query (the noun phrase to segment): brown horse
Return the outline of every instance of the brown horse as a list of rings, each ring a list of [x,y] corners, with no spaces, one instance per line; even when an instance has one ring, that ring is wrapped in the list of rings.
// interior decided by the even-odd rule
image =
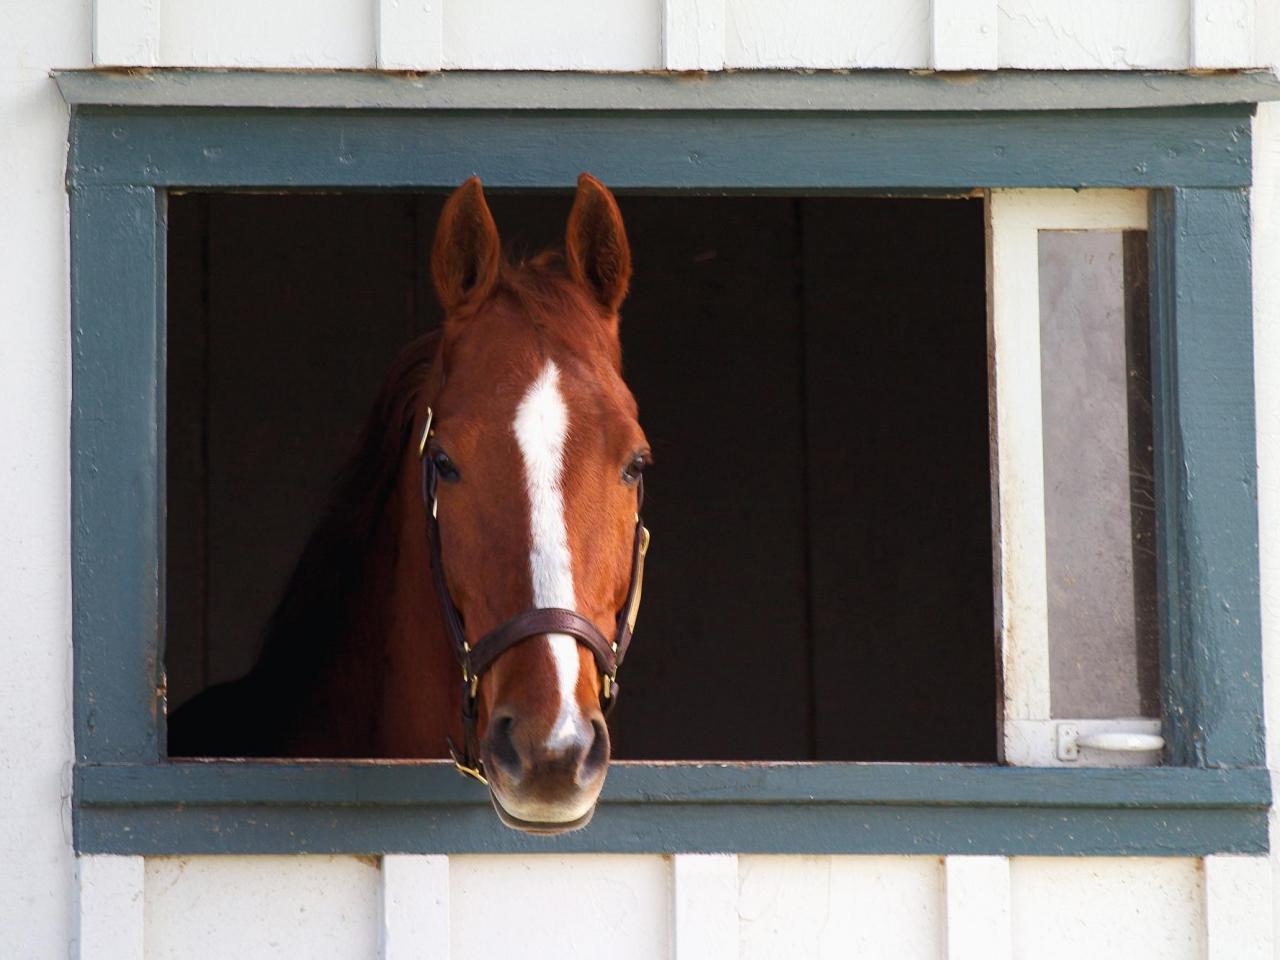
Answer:
[[[596,643],[580,642],[585,634],[613,638],[628,602],[638,551],[638,485],[650,454],[633,399],[622,379],[618,312],[630,277],[630,253],[618,207],[608,189],[584,173],[569,216],[564,254],[545,253],[525,263],[507,263],[478,178],[471,178],[448,199],[441,216],[432,257],[433,280],[446,317],[443,330],[411,343],[394,363],[327,514],[311,537],[267,629],[260,658],[248,676],[205,692],[174,714],[168,730],[170,756],[278,756],[430,758],[446,756],[446,740],[468,741],[461,714],[469,701],[445,621],[456,604],[458,637],[469,649],[513,616],[552,607],[578,614],[576,633],[541,632],[512,638],[476,683],[472,743],[503,822],[539,832],[573,829],[589,820],[605,777],[610,747],[601,707],[610,692]],[[441,578],[433,586],[431,534],[435,535]],[[435,503],[424,502],[424,469]]]

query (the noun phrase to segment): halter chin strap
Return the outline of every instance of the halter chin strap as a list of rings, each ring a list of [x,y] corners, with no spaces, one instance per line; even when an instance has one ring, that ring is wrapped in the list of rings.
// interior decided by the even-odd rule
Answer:
[[[432,459],[426,455],[434,418],[430,407],[417,451],[422,462],[422,494],[426,510],[432,577],[443,614],[445,630],[462,670],[462,714],[465,740],[460,750],[450,738],[449,749],[457,770],[487,784],[479,754],[476,732],[478,687],[481,677],[507,649],[530,637],[553,633],[569,635],[591,651],[601,677],[600,699],[607,715],[618,697],[617,673],[630,644],[642,594],[644,562],[650,538],[639,513],[643,503],[643,479],[638,482],[637,509],[632,553],[631,578],[625,602],[617,616],[614,639],[608,640],[590,620],[573,610],[558,608],[533,608],[518,614],[482,636],[473,648],[467,641],[461,615],[451,596],[443,566],[437,509],[438,472]]]

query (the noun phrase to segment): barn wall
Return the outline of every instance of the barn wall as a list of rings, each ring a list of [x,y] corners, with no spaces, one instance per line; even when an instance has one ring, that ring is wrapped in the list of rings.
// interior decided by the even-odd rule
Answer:
[[[1265,62],[1254,32],[1275,15],[1268,0],[1002,0],[895,0],[787,0],[620,0],[606,5],[585,0],[534,5],[520,0],[331,0],[323,4],[286,0],[265,4],[248,0],[96,0],[94,62],[103,65],[133,65],[324,68],[605,70],[759,68],[869,68],[1172,69],[1249,66]]]
[[[90,9],[87,0],[45,0],[0,5],[0,152],[0,488],[0,955],[37,958],[66,956],[71,929],[72,865],[68,803],[71,759],[69,523],[69,360],[67,198],[63,184],[68,112],[46,71],[53,65],[88,66]]]
[[[335,857],[152,858],[139,873],[134,940],[98,956],[134,960],[202,956],[271,957],[296,951],[325,960],[432,956],[466,960],[499,956],[518,943],[520,957],[595,957],[606,943],[611,956],[644,960],[666,957],[816,958],[858,956],[915,960],[1088,957],[1097,960],[1261,960],[1267,955],[1266,911],[1259,908],[1257,861],[1233,858],[1187,859],[852,857],[753,856],[749,857],[581,856],[393,858],[395,870],[382,872],[368,859]],[[592,917],[591,924],[546,922],[571,909],[574,917]],[[425,870],[406,874],[404,861],[424,861]],[[698,883],[692,893],[681,883],[691,877]]]
[[[458,0],[414,5],[402,0],[357,0],[200,3],[195,0],[5,0],[0,7],[0,152],[0,306],[5,340],[0,355],[0,821],[0,929],[6,957],[65,957],[81,924],[81,957],[244,956],[372,957],[425,955],[426,940],[395,940],[403,926],[446,911],[455,956],[481,955],[469,933],[486,915],[486,898],[500,888],[513,918],[511,939],[527,957],[653,950],[678,942],[687,956],[847,955],[860,942],[869,957],[1260,957],[1269,955],[1267,926],[1280,916],[1280,872],[1270,889],[1249,860],[981,859],[744,857],[710,862],[645,858],[457,858],[389,871],[359,858],[87,858],[74,870],[67,805],[70,762],[70,616],[68,490],[69,352],[66,195],[62,184],[68,114],[47,74],[54,67],[100,64],[334,67],[436,66],[630,69],[670,65],[927,66],[952,50],[928,13],[944,6],[977,17],[958,65],[1051,68],[1220,66],[1280,62],[1280,5],[1263,0],[1134,0],[1121,8],[1101,0],[1002,0],[995,10],[965,1],[895,4],[891,19],[861,20],[877,4],[783,3],[628,0],[603,25],[590,19],[596,4],[552,4],[537,22],[522,20],[519,0]],[[1255,144],[1255,281],[1263,617],[1268,715],[1280,717],[1280,106],[1259,111]],[[545,922],[583,897],[598,905],[572,931]],[[1269,724],[1269,765],[1280,770],[1280,724]],[[1271,917],[1256,907],[1269,892],[1278,898]]]

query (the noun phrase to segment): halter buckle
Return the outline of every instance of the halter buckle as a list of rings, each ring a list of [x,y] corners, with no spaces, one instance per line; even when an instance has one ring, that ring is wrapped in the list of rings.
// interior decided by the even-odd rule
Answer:
[[[488,782],[480,762],[476,761],[473,765],[469,765],[459,752],[450,737],[447,741],[449,747],[450,755],[456,770],[463,775],[474,779],[488,787]]]
[[[418,454],[420,459],[425,455],[427,444],[429,439],[432,434],[433,414],[432,408],[428,405],[426,420],[421,436],[418,447]]]

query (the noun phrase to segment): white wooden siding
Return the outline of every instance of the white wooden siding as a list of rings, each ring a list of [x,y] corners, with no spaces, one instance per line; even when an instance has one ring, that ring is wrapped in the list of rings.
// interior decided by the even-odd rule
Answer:
[[[660,13],[656,0],[612,0],[606,4],[593,0],[558,0],[554,3],[531,3],[524,0],[443,0],[443,61],[446,69],[631,70],[657,69],[661,66]]]
[[[1014,956],[1042,960],[1204,960],[1204,874],[1198,861],[1183,859],[1141,859],[1016,858],[1011,861]]]
[[[376,45],[376,67],[385,70],[438,71],[443,65],[443,0],[377,0]]]
[[[1257,0],[1193,0],[1191,30],[1191,66],[1198,68],[1231,68],[1251,66],[1254,62],[1254,26]],[[1266,4],[1274,0],[1261,0]]]
[[[1242,67],[1269,63],[1263,38],[1277,16],[1273,0],[938,0],[617,0],[611,3],[576,0],[536,5],[518,0],[278,0],[266,4],[248,0],[94,0],[93,57],[99,65],[349,68],[606,70],[759,68],[1060,69],[1166,69]]]
[[[878,0],[793,0],[783,3],[772,0],[727,0],[725,66],[740,68],[780,68],[797,67],[820,68],[873,67],[878,68],[922,68],[928,66],[930,54],[930,0],[897,0],[889,4]]]
[[[382,858],[379,901],[380,919],[378,960],[447,960],[449,951],[450,905],[449,858],[444,856],[389,855]]]
[[[523,957],[592,960],[603,955],[615,960],[650,960],[667,956],[670,939],[670,861],[662,857],[604,855],[511,857],[493,855],[450,857],[450,892],[451,914],[450,960],[478,960],[518,954]],[[502,918],[495,919],[495,904],[502,904]]]
[[[68,111],[47,73],[53,66],[88,67],[91,47],[91,6],[77,0],[9,0],[0,11],[0,172],[0,417],[0,666],[0,955],[18,958],[63,958],[69,955],[75,919],[74,875],[69,808],[72,758],[69,474],[70,348],[67,197],[64,184]]]
[[[80,858],[76,864],[76,874],[73,960],[135,960],[143,955],[145,948],[145,863],[141,856],[104,856]]]
[[[1026,69],[1183,69],[1189,65],[1190,0],[1051,0],[999,0],[999,67]]]
[[[76,960],[305,956],[312,960],[444,960],[513,955],[531,958],[620,957],[709,960],[862,957],[901,960],[1262,960],[1273,955],[1271,863],[1265,858],[1217,856],[1201,860],[1184,858],[736,856],[527,856],[387,857],[380,868],[366,857],[291,857],[82,857],[79,872],[81,929],[95,934]]]
[[[1013,960],[1011,914],[1011,878],[1008,858],[996,856],[948,856],[945,861],[947,960]]]
[[[997,0],[933,0],[931,12],[931,66],[936,70],[990,70],[996,67],[998,59]]]
[[[95,0],[92,19],[92,57],[95,64],[102,66],[152,66],[160,63],[160,0]]]
[[[946,940],[943,860],[935,857],[739,856],[739,904],[741,957],[745,960],[774,960],[781,957],[829,958],[852,957],[941,958]]]
[[[726,0],[662,0],[662,65],[666,70],[681,71],[718,70],[723,68],[725,61]]]
[[[158,65],[254,67],[349,68],[373,66],[377,9],[372,0],[269,0],[145,0],[160,3]]]
[[[145,960],[191,960],[195,958],[235,958],[239,960],[267,960],[284,956],[301,956],[311,960],[365,960],[375,955],[380,938],[378,862],[370,858],[321,856],[165,857],[147,858],[145,877]],[[134,960],[121,955],[110,960]]]

